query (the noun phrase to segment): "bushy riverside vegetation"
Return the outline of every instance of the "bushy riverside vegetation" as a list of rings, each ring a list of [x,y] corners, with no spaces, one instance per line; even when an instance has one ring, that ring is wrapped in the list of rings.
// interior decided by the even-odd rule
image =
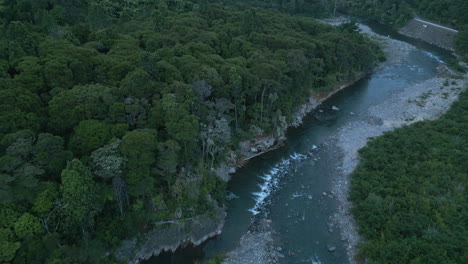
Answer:
[[[352,176],[350,198],[354,205],[352,212],[362,235],[365,239],[360,251],[361,258],[366,257],[369,263],[468,263],[468,209],[466,184],[468,183],[468,92],[464,92],[459,99],[443,117],[435,121],[421,122],[389,132],[369,142],[367,146],[360,151],[361,162]]]
[[[206,1],[163,0],[159,1],[135,0],[0,0],[0,263],[113,263],[112,251],[123,241],[152,228],[152,222],[183,219],[206,213],[223,204],[224,184],[210,170],[221,162],[229,149],[235,149],[240,141],[271,132],[287,123],[295,110],[313,93],[327,92],[342,82],[370,69],[383,57],[379,48],[354,30],[352,26],[336,28],[305,18],[294,18],[279,11],[256,9],[244,4],[237,8],[223,6]]]

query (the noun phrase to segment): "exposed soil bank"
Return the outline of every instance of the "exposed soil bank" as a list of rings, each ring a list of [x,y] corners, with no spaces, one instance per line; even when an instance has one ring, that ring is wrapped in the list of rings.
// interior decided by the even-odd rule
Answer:
[[[406,36],[422,40],[431,44],[433,44],[442,48],[454,51],[454,38],[457,33],[456,31],[446,28],[427,22],[421,20],[413,19],[409,23],[399,30],[399,33]]]

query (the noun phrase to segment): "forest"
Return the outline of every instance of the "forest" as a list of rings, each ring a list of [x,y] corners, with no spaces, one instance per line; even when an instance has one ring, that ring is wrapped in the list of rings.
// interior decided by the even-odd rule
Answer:
[[[465,91],[446,114],[438,120],[421,122],[389,132],[370,141],[367,146],[360,151],[360,164],[352,176],[350,198],[354,205],[352,212],[361,233],[365,240],[360,249],[361,259],[367,258],[367,263],[468,263],[467,247],[468,243],[468,209],[466,184],[468,179],[468,91]]]
[[[377,45],[355,31],[353,27],[332,27],[304,17],[293,17],[279,10],[255,8],[245,3],[230,7],[209,1],[159,0],[0,0],[0,181],[0,263],[118,263],[111,254],[122,240],[132,238],[152,228],[156,221],[185,219],[198,214],[209,214],[223,205],[225,184],[212,171],[225,157],[226,151],[237,149],[239,141],[270,133],[290,121],[293,112],[313,94],[325,93],[341,83],[371,69],[384,57]]]
[[[261,7],[277,9],[291,14],[318,17],[325,17],[336,16],[342,14],[347,14],[361,18],[365,20],[372,20],[389,26],[395,29],[402,27],[414,17],[417,16],[433,22],[457,29],[460,31],[455,40],[455,48],[464,61],[468,63],[468,15],[468,1],[464,0],[375,0],[371,1],[367,0],[273,0],[268,1],[262,0],[242,0],[242,2],[249,3]]]

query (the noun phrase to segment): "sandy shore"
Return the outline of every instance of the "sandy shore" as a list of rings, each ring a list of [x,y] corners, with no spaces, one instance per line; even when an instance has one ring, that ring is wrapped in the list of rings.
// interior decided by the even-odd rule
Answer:
[[[347,200],[349,188],[349,177],[359,163],[358,150],[366,145],[368,138],[379,136],[387,131],[422,120],[435,120],[448,110],[451,104],[456,100],[463,89],[468,85],[467,76],[453,73],[444,65],[440,65],[438,76],[413,85],[408,86],[399,92],[389,97],[381,103],[370,108],[367,115],[343,128],[335,136],[336,144],[342,153],[340,170],[334,182],[333,193],[340,204],[334,220],[341,228],[341,236],[347,244],[347,252],[350,263],[357,263],[354,259],[360,239],[355,224],[350,213],[351,203]],[[409,53],[414,47],[406,43],[380,36],[376,36],[366,26],[361,26],[362,31],[372,35],[382,44],[389,59],[382,67],[404,63]]]

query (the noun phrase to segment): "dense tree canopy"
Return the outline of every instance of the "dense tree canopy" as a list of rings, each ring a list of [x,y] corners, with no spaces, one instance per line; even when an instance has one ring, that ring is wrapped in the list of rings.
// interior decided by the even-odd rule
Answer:
[[[378,47],[359,33],[329,26],[304,17],[294,17],[276,10],[257,8],[244,4],[220,5],[217,1],[77,0],[0,0],[0,164],[0,263],[113,263],[113,256],[102,254],[116,249],[119,243],[153,227],[154,221],[178,219],[211,212],[217,206],[223,206],[224,184],[213,173],[228,150],[237,148],[237,142],[262,134],[271,133],[292,118],[292,113],[312,95],[328,92],[339,84],[371,69],[383,56]],[[297,1],[277,1],[283,10],[294,14],[320,11]]]
[[[383,136],[370,141],[367,147],[360,151],[361,159],[360,164],[352,176],[350,199],[354,202],[353,214],[365,241],[361,248],[361,257],[366,257],[369,263],[466,263],[467,257],[468,234],[467,230],[468,212],[467,193],[464,187],[468,180],[468,118],[468,92],[464,92],[458,102],[454,103],[449,112],[439,120],[430,122],[421,122],[389,132]]]

